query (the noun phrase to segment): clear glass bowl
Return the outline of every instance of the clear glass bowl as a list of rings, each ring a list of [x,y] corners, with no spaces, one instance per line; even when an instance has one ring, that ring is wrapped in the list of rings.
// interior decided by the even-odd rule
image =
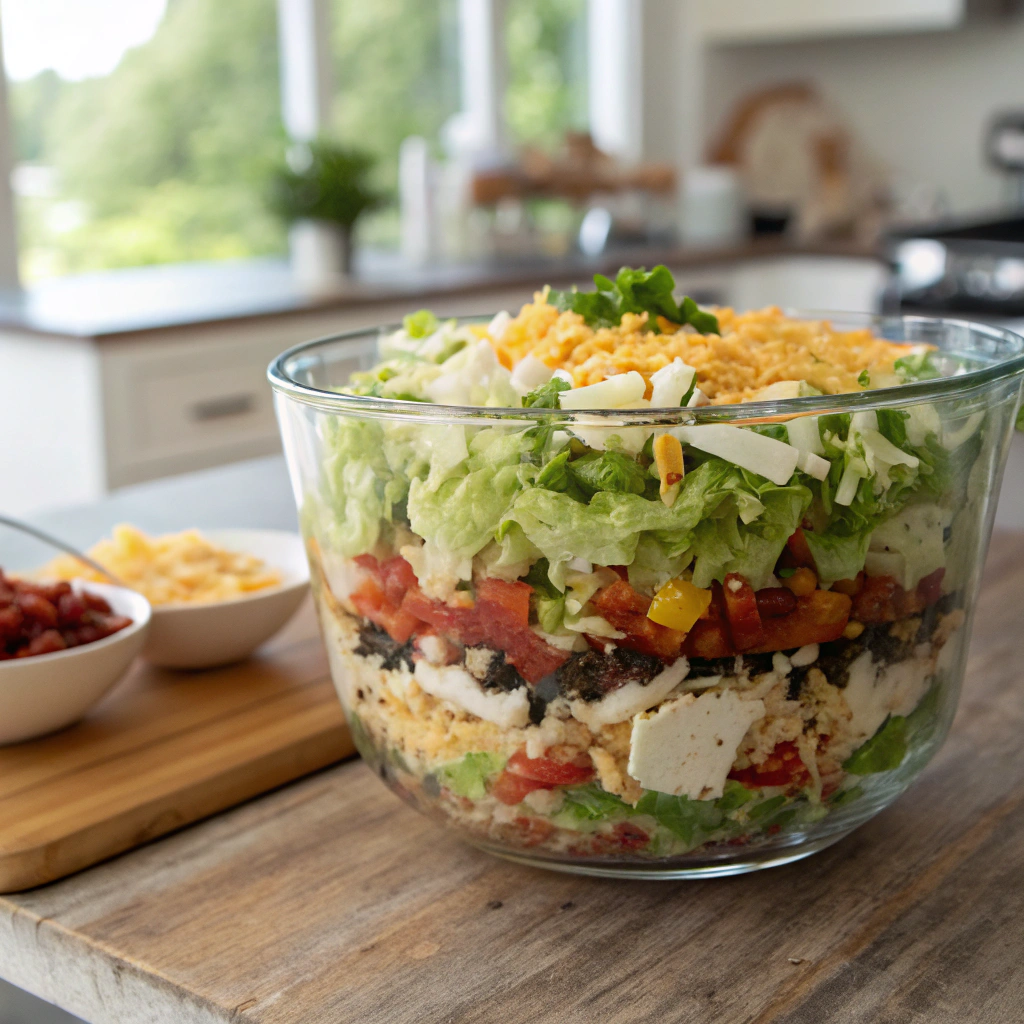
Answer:
[[[509,859],[577,873],[656,878],[704,877],[745,872],[798,859],[834,843],[894,801],[926,765],[946,737],[958,701],[975,601],[1024,374],[1024,339],[997,328],[930,318],[795,313],[799,318],[828,319],[838,328],[868,327],[889,340],[935,345],[941,377],[869,392],[698,408],[573,413],[562,410],[465,408],[337,394],[353,372],[375,364],[379,331],[362,331],[303,344],[280,355],[269,370],[332,674],[357,745],[365,761],[402,798],[483,849]],[[449,445],[454,431],[467,441],[487,430],[491,441],[538,428],[579,430],[585,436],[701,423],[767,424],[811,414],[888,412],[908,411],[916,423],[942,424],[936,459],[945,461],[949,484],[934,500],[943,523],[944,574],[903,593],[877,616],[854,602],[851,618],[867,620],[860,635],[822,644],[811,667],[761,654],[710,660],[690,654],[690,679],[725,673],[726,685],[762,688],[768,722],[785,737],[787,716],[805,730],[756,769],[733,770],[720,798],[700,800],[640,789],[623,778],[631,724],[593,720],[584,655],[576,653],[571,688],[562,669],[505,674],[488,661],[502,633],[484,621],[481,640],[455,625],[453,632],[482,663],[480,689],[489,699],[485,718],[443,698],[444,686],[423,690],[416,674],[426,641],[399,643],[361,614],[366,604],[353,599],[370,566],[379,585],[400,601],[411,580],[379,568],[409,534],[401,480],[393,470],[395,450]],[[507,611],[481,590],[465,592],[462,606],[498,621]],[[852,759],[851,722],[860,729],[859,743],[888,727],[885,741]],[[435,615],[433,663],[446,644],[469,662]],[[523,793],[521,770],[540,788]]]

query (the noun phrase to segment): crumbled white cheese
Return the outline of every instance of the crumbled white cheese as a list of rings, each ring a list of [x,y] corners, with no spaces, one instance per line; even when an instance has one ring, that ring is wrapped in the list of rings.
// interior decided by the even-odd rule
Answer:
[[[816,642],[799,648],[789,659],[791,664],[796,667],[806,667],[816,661],[819,655],[819,646]]]
[[[688,693],[662,704],[656,711],[638,714],[633,721],[628,771],[644,788],[674,795],[684,795],[692,799],[714,799],[720,797],[739,745],[750,726],[765,714],[762,700],[745,700],[730,689],[718,692],[708,692],[698,697]]]
[[[685,657],[681,657],[645,685],[635,681],[611,691],[599,700],[591,702],[577,699],[570,702],[573,716],[592,729],[624,721],[664,700],[672,690],[682,682],[689,670],[689,663]]]
[[[790,672],[792,667],[792,662],[783,652],[774,652],[772,658],[773,673],[781,677],[787,676]]]
[[[559,809],[564,799],[562,791],[539,789],[526,794],[522,802],[538,814],[549,815],[556,813]]]
[[[889,712],[895,715],[908,715],[914,710],[928,689],[932,674],[932,667],[930,659],[915,658],[893,664],[880,673],[882,686],[889,692],[888,705]]]
[[[485,647],[468,647],[465,651],[465,667],[470,674],[479,680],[484,679],[497,652]]]
[[[529,703],[526,687],[521,687],[510,692],[488,691],[483,689],[478,681],[460,666],[436,667],[424,661],[416,663],[414,678],[424,691],[480,718],[494,723],[504,728],[522,728],[529,722]]]
[[[703,676],[689,678],[681,685],[681,689],[685,691],[695,691],[707,689],[718,685],[724,677],[720,674]]]
[[[434,665],[444,665],[447,655],[447,644],[438,636],[430,634],[417,638],[417,646],[428,662]]]

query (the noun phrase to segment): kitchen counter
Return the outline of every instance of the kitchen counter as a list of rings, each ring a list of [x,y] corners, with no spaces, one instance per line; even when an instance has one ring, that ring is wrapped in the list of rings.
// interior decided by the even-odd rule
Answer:
[[[356,761],[329,769],[54,885],[0,899],[0,975],[92,1022],[311,1024],[315,1021],[459,1022],[699,1021],[703,1024],[901,1021],[1008,1023],[1018,1021],[1024,1000],[1024,757],[1024,696],[1017,669],[1024,657],[1019,596],[1024,585],[1024,533],[1003,531],[994,538],[974,630],[964,695],[951,736],[918,782],[894,806],[825,852],[798,863],[739,878],[679,883],[595,880],[515,866],[475,851],[407,807]],[[45,523],[82,542],[126,515],[151,528],[230,523],[273,526],[294,523],[279,458],[135,488],[102,504],[45,517]]]
[[[542,280],[557,283],[586,282],[596,273],[614,274],[620,266],[667,264],[674,268],[698,268],[777,257],[814,255],[874,258],[877,251],[848,243],[802,245],[771,237],[715,248],[650,246],[616,249],[599,257],[495,259],[463,264],[440,264],[419,268],[404,266],[396,254],[363,252],[354,279],[327,293],[306,294],[296,285],[285,260],[268,259],[232,262],[144,267],[73,276],[43,282],[21,292],[0,291],[0,329],[18,329],[41,335],[113,340],[128,334],[276,316],[358,309],[396,301],[410,305],[428,297],[440,307],[443,301],[501,288],[522,286],[532,289]]]

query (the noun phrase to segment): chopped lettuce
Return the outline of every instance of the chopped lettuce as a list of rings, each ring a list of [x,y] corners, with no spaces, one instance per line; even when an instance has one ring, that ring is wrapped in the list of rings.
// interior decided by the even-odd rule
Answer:
[[[522,432],[511,433],[492,428],[478,431],[468,444],[469,456],[454,470],[449,470],[443,482],[432,490],[428,480],[414,479],[410,485],[407,502],[408,517],[412,530],[424,539],[427,546],[460,558],[471,558],[493,539],[501,521],[518,492],[531,480],[535,470],[532,465],[521,461],[524,445],[529,443]]]
[[[565,466],[568,472],[586,492],[609,491],[621,493],[643,494],[648,477],[646,471],[632,458],[618,451],[611,450],[602,452],[589,452],[577,459],[567,462]]]
[[[813,557],[819,578],[823,583],[830,584],[840,580],[855,578],[864,566],[871,535],[869,530],[845,535],[834,533],[818,533],[811,531],[805,531],[804,536]]]
[[[379,539],[383,522],[390,520],[393,506],[405,498],[406,479],[389,464],[383,446],[383,430],[377,422],[345,417],[326,418],[324,425],[325,452],[322,464],[320,496],[329,514],[317,518],[327,533],[321,540],[345,557],[351,557],[371,550]]]
[[[559,408],[559,393],[570,389],[571,385],[565,380],[559,377],[551,377],[547,382],[527,393],[522,401],[523,407],[530,408]]]
[[[907,753],[907,719],[902,716],[888,716],[876,733],[857,749],[843,764],[844,770],[853,775],[867,775],[893,770],[899,767]]]
[[[811,500],[811,492],[802,484],[764,489],[758,496],[764,510],[750,523],[744,525],[734,497],[723,503],[713,517],[702,520],[695,529],[693,547],[696,557],[693,570],[693,585],[704,588],[710,586],[713,580],[722,580],[730,571],[742,574],[755,590],[771,585],[775,565],[789,537],[800,524],[804,512]]]
[[[426,309],[422,309],[414,313],[406,315],[403,319],[403,325],[407,334],[412,338],[426,338],[437,330],[439,323],[434,313]]]
[[[590,821],[597,822],[626,817],[635,813],[633,808],[617,796],[606,791],[595,783],[569,788],[564,791],[564,800],[557,817],[564,817],[575,823]]]
[[[504,768],[505,759],[494,754],[482,752],[472,752],[465,755],[461,760],[444,765],[437,769],[435,774],[440,784],[458,796],[474,800],[480,800],[486,796],[488,780]]]

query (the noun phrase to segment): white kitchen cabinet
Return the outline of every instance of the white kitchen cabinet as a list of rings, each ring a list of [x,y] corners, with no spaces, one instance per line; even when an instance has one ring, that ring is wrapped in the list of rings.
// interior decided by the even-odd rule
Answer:
[[[700,30],[705,41],[712,43],[741,43],[776,42],[803,39],[949,29],[962,23],[966,0],[815,0],[697,0]]]

